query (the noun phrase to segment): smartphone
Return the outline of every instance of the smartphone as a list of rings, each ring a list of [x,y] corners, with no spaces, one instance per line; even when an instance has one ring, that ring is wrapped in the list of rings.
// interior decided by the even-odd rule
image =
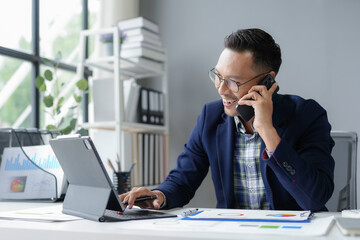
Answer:
[[[242,119],[246,122],[248,122],[254,115],[254,110],[252,106],[244,105],[236,105],[236,109]],[[264,85],[267,87],[268,91],[275,82],[274,78],[269,74],[263,79],[263,80],[258,83],[258,85]],[[279,89],[279,88],[278,86],[275,91],[276,93]]]

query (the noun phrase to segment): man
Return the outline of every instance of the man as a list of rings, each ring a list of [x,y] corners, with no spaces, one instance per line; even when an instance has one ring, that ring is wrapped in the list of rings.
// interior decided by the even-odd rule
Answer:
[[[145,188],[135,188],[131,191],[120,196],[122,200],[128,200],[130,209],[134,204],[135,199],[142,196],[158,195],[158,199],[136,204],[142,207],[166,208],[181,207],[189,202],[210,168],[216,193],[218,208],[309,210],[315,211],[326,210],[325,205],[332,194],[334,186],[333,179],[334,161],[330,154],[334,143],[330,135],[331,126],[328,122],[326,111],[313,100],[305,100],[297,96],[277,94],[277,85],[276,81],[268,90],[266,86],[257,84],[266,77],[275,78],[281,65],[281,53],[280,48],[269,34],[259,29],[245,29],[233,33],[225,38],[225,48],[221,54],[215,67],[208,73],[222,100],[206,104],[201,113],[182,154],[178,157],[177,167],[170,172],[166,180],[155,189],[151,191]],[[255,115],[246,122],[235,109],[238,104],[252,106]]]

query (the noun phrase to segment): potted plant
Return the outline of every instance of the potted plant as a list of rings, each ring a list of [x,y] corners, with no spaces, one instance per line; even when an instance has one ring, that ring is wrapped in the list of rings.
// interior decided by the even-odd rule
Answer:
[[[112,56],[113,54],[113,33],[105,33],[100,35],[100,40],[105,46],[105,51],[108,56]],[[125,35],[122,31],[119,31],[119,35],[120,45],[122,44],[126,37],[126,33]]]
[[[46,69],[42,75],[37,76],[35,84],[39,92],[43,94],[43,101],[45,108],[45,113],[52,119],[52,123],[48,124],[46,127],[47,130],[58,130],[62,134],[68,134],[76,130],[77,130],[77,120],[79,116],[80,110],[80,104],[82,100],[81,94],[88,89],[88,83],[86,79],[81,79],[76,82],[74,90],[71,94],[74,101],[73,105],[68,109],[64,109],[65,97],[62,91],[63,91],[66,85],[66,81],[59,79],[57,74],[58,68],[61,58],[61,54],[59,51],[55,59],[55,63],[47,59],[43,59],[45,64],[52,67],[52,70]],[[74,111],[76,116],[72,116],[70,120],[66,118],[65,112],[71,109]],[[77,132],[83,133],[83,129]]]

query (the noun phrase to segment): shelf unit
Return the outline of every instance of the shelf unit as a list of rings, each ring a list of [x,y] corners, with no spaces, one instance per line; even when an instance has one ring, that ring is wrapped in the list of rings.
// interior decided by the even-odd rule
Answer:
[[[116,139],[116,153],[122,153],[124,144],[121,143],[124,131],[135,133],[149,133],[166,134],[166,144],[167,160],[169,155],[169,136],[168,97],[168,87],[166,62],[163,63],[163,71],[159,71],[159,69],[154,69],[146,65],[140,64],[124,58],[120,58],[120,43],[119,39],[120,35],[119,31],[117,27],[112,27],[110,28],[106,28],[94,30],[83,30],[80,34],[80,46],[79,62],[77,68],[77,73],[79,77],[83,77],[85,67],[101,69],[101,70],[113,73],[114,83],[114,110],[115,120],[106,122],[91,122],[83,123],[81,126],[86,129],[108,130],[115,131]],[[150,77],[157,77],[162,79],[162,89],[164,104],[164,125],[160,126],[158,125],[146,124],[134,122],[125,122],[125,117],[124,96],[123,85],[127,78],[140,79]],[[97,37],[102,34],[113,34],[113,43],[114,55],[105,57],[93,58],[85,58],[85,43],[87,37]]]

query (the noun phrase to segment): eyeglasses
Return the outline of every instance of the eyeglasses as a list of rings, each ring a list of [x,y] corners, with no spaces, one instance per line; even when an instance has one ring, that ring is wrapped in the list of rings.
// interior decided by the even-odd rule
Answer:
[[[236,93],[239,91],[239,87],[261,76],[268,73],[270,72],[265,72],[257,75],[249,80],[245,81],[244,83],[240,83],[231,79],[227,79],[223,78],[217,73],[215,72],[215,68],[212,68],[209,72],[209,76],[211,80],[215,85],[217,88],[220,87],[221,82],[224,81],[226,86],[233,92]]]

